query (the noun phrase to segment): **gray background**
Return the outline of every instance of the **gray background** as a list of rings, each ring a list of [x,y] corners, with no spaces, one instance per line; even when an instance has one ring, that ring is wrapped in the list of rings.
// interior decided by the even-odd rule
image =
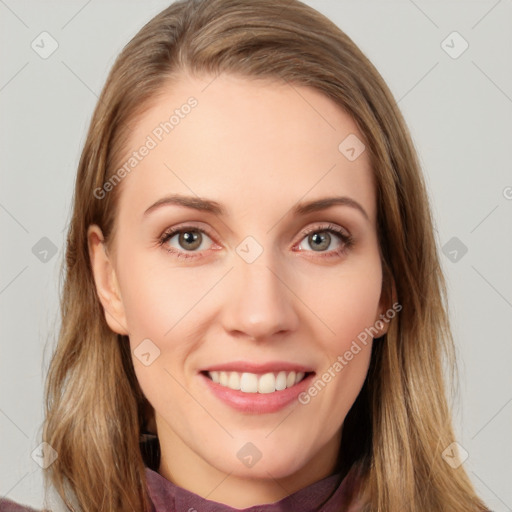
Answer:
[[[481,496],[493,511],[512,511],[512,383],[510,367],[512,360],[512,273],[512,173],[510,156],[512,115],[512,1],[401,1],[311,0],[306,2],[331,18],[360,46],[386,79],[407,120],[420,156],[432,199],[442,259],[449,285],[450,311],[461,369],[460,394],[453,402],[457,440],[469,454],[464,465]],[[0,0],[0,141],[0,224],[2,232],[0,271],[1,350],[0,443],[0,494],[36,506],[42,505],[42,471],[30,455],[41,441],[44,377],[58,326],[58,280],[76,168],[90,117],[108,71],[121,48],[145,22],[169,4],[165,1],[70,1]],[[44,60],[31,46],[32,42],[50,50],[50,38],[39,35],[46,30],[59,45],[55,52]],[[470,45],[464,53],[453,59],[463,48],[465,40]],[[464,40],[450,35],[457,30]]]

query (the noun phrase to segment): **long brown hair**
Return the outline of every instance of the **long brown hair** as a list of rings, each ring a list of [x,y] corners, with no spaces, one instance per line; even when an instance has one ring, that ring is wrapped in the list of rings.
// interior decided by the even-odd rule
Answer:
[[[90,224],[100,225],[108,245],[113,240],[119,185],[100,200],[95,194],[115,173],[132,124],[162,89],[184,71],[199,74],[229,73],[249,78],[265,78],[315,88],[351,114],[363,134],[372,165],[377,195],[378,229],[384,275],[383,293],[393,294],[404,309],[391,323],[387,334],[374,344],[369,371],[364,386],[344,422],[339,467],[357,467],[361,483],[358,494],[368,512],[482,511],[487,509],[475,493],[463,466],[453,469],[443,460],[442,451],[455,440],[442,370],[445,363],[452,386],[456,372],[455,352],[446,310],[446,289],[439,262],[427,192],[409,133],[394,99],[379,73],[346,34],[321,14],[297,0],[182,0],[173,4],[147,23],[124,48],[113,66],[96,107],[79,164],[74,195],[74,207],[68,235],[61,303],[62,326],[49,370],[46,389],[46,416],[42,436],[58,453],[58,458],[45,472],[47,486],[52,485],[70,510],[119,512],[149,510],[144,468],[148,464],[138,442],[152,412],[135,376],[127,337],[115,334],[108,327],[96,292],[88,252],[87,229]]]

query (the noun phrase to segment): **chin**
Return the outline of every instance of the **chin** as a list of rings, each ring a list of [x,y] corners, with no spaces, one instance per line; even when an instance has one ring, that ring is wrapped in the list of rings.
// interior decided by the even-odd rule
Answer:
[[[278,479],[289,477],[302,469],[307,462],[308,458],[304,451],[304,445],[295,447],[287,446],[285,452],[277,446],[272,446],[267,442],[265,447],[262,446],[263,443],[252,443],[249,441],[245,443],[236,442],[235,460],[231,457],[225,458],[226,451],[223,451],[223,456],[216,457],[213,465],[222,472],[231,474],[240,478],[259,479],[267,479],[271,478]]]

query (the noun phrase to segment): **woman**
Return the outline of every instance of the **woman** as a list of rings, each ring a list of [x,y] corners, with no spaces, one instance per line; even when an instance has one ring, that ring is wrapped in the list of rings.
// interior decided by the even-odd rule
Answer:
[[[445,288],[437,254],[427,194],[408,131],[389,90],[373,66],[347,36],[318,12],[295,0],[200,0],[176,2],[153,19],[130,41],[116,61],[96,107],[78,170],[72,219],[68,235],[60,339],[49,370],[43,439],[58,455],[44,473],[69,510],[102,511],[284,510],[365,511],[486,511],[461,464],[448,464],[443,454],[453,450],[454,437],[442,373],[443,357],[454,368],[453,346],[445,306]]]

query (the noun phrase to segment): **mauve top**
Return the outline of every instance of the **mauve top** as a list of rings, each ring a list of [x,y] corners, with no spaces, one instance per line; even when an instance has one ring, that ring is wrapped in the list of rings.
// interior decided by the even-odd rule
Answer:
[[[258,505],[243,509],[238,509],[204,498],[169,481],[158,473],[147,467],[145,467],[149,494],[152,502],[151,512],[234,512],[242,510],[246,512],[360,512],[363,508],[355,503],[349,507],[348,502],[351,490],[356,482],[355,473],[351,470],[343,479],[341,473],[336,473],[295,492],[274,503],[262,505]],[[0,512],[38,512],[33,509],[5,499],[0,499]]]

